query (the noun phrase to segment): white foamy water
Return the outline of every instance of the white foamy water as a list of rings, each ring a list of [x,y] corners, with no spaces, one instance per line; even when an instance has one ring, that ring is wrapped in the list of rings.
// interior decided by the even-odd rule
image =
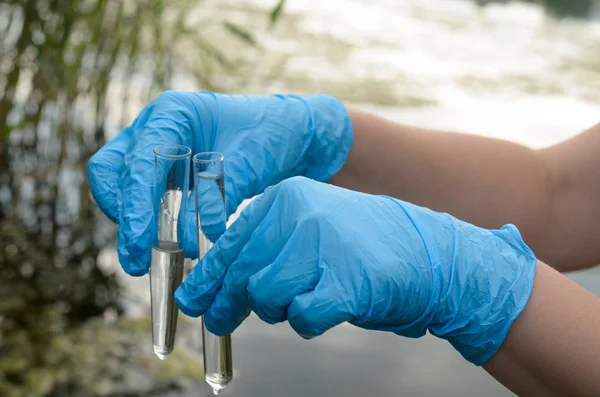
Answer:
[[[204,2],[190,16],[191,26],[201,26],[207,15],[216,15],[224,20],[231,20],[253,32],[266,52],[260,56],[244,47],[231,46],[230,50],[252,64],[250,83],[239,92],[264,93],[294,91],[304,93],[322,92],[331,94],[397,121],[425,127],[454,130],[509,139],[534,147],[543,147],[567,138],[600,120],[600,30],[600,22],[558,21],[545,15],[541,6],[516,2],[479,8],[473,2],[461,0],[327,0],[287,0],[283,17],[273,30],[266,29],[266,13],[276,2],[272,0],[220,0]],[[174,83],[174,89],[197,90],[192,80],[182,75]],[[265,82],[264,75],[271,73],[278,77]],[[132,115],[144,104],[133,104]],[[117,82],[112,88],[117,94],[120,88]]]
[[[435,0],[409,1],[381,0],[377,1],[347,0],[316,1],[288,0],[286,7],[288,14],[296,17],[294,40],[266,36],[265,40],[276,51],[292,53],[285,76],[307,75],[311,78],[353,84],[365,80],[362,90],[369,91],[369,81],[378,80],[388,83],[399,103],[407,96],[419,97],[432,101],[432,106],[418,107],[394,106],[394,101],[387,101],[385,107],[366,104],[362,106],[397,121],[425,127],[456,130],[508,139],[535,147],[545,146],[567,138],[600,120],[600,68],[596,67],[600,58],[594,50],[600,43],[600,22],[558,21],[546,16],[542,8],[534,4],[512,3],[480,9],[471,2],[456,0],[439,1]],[[253,3],[267,8],[273,1],[255,0],[233,3]],[[333,56],[342,44],[349,48],[343,57]],[[320,36],[324,45],[309,46]],[[362,102],[359,94],[352,96],[352,100]],[[274,86],[285,89],[285,83]]]

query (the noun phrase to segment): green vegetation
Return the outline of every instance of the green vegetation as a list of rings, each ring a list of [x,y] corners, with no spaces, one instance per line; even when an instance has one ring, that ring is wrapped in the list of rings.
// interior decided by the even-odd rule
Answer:
[[[116,228],[99,213],[89,193],[85,170],[88,158],[103,145],[107,137],[131,121],[133,110],[172,86],[178,77],[185,75],[196,89],[234,90],[247,79],[244,61],[258,47],[252,33],[213,12],[209,1],[185,0],[1,0],[0,5],[0,241],[0,395],[36,396],[65,394],[100,395],[114,391],[128,359],[127,346],[134,345],[120,325],[109,332],[101,327],[103,312],[119,313],[119,287],[114,277],[103,273],[96,263],[100,250],[114,240]],[[281,0],[272,11],[264,14],[265,24],[274,24],[284,8]]]
[[[589,17],[591,11],[594,5],[594,0],[541,0],[542,3],[551,14],[560,17],[566,17],[585,18]]]

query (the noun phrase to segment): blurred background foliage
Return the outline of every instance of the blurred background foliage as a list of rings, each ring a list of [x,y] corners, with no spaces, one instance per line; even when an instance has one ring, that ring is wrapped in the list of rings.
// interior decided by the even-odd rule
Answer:
[[[131,121],[136,109],[182,78],[198,89],[241,92],[252,82],[256,86],[255,73],[264,51],[250,31],[208,8],[202,13],[203,0],[0,0],[0,241],[0,395],[15,396],[74,395],[158,395],[174,387],[170,380],[157,384],[151,382],[144,393],[130,390],[127,385],[143,383],[124,367],[130,356],[127,349],[135,345],[134,328],[147,329],[147,324],[117,323],[121,311],[118,282],[97,264],[100,250],[115,241],[115,228],[98,211],[90,196],[85,171],[87,159],[104,144],[108,129],[117,130]],[[562,17],[586,17],[595,3],[591,0],[540,0],[549,13]],[[263,15],[266,30],[275,24],[285,8],[285,0],[274,0],[271,9]],[[99,319],[112,322],[128,332],[99,331]],[[271,74],[262,70],[260,80],[276,79],[278,65]],[[178,371],[163,366],[153,367],[156,373],[168,374]],[[482,5],[506,0],[476,0]],[[148,364],[143,357],[137,366],[155,366],[160,364]]]
[[[188,19],[191,9],[198,6],[198,0],[2,0],[0,4],[0,240],[0,358],[0,395],[28,393],[72,393],[94,386],[88,377],[71,373],[77,366],[70,357],[68,346],[60,346],[55,337],[64,335],[109,309],[119,315],[119,288],[113,276],[104,273],[97,265],[99,251],[115,238],[114,230],[98,212],[89,193],[85,170],[87,159],[105,143],[106,130],[111,123],[118,128],[131,121],[128,111],[132,103],[147,103],[161,91],[171,87],[174,76],[185,73],[196,87],[224,91],[241,87],[247,74],[247,56],[257,45],[252,33],[214,14],[201,15],[195,22]],[[281,0],[265,18],[274,24],[282,9]],[[61,373],[46,374],[42,369],[63,367]]]

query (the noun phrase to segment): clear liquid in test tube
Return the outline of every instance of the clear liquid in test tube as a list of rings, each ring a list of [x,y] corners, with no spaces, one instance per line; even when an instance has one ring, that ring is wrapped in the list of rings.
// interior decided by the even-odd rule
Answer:
[[[203,257],[217,239],[226,229],[226,204],[224,190],[224,170],[223,155],[219,153],[207,152],[197,154],[193,157],[194,171],[194,188],[197,219],[199,260]],[[202,319],[202,333],[205,380],[212,388],[215,395],[227,386],[233,378],[231,335],[220,337],[209,332],[204,325],[204,319]]]
[[[189,177],[191,150],[185,146],[175,145],[159,145],[154,149],[155,157],[154,193],[159,201],[154,206],[154,219],[157,223],[157,237],[153,243],[151,256],[150,279],[153,351],[157,357],[164,361],[174,348],[178,314],[179,310],[174,300],[174,293],[182,282],[184,269],[183,232],[183,225],[179,223],[180,215],[185,213],[186,199],[189,193]]]

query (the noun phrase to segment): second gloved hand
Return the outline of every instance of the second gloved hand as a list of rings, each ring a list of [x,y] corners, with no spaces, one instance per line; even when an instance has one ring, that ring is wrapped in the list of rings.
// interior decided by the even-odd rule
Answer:
[[[465,358],[480,366],[497,351],[513,322],[525,307],[531,293],[536,260],[513,225],[497,230],[485,230],[443,214],[390,198],[359,193],[302,178],[292,178],[268,189],[242,212],[241,216],[221,237],[177,291],[175,297],[181,310],[192,317],[203,314],[207,328],[218,335],[230,334],[253,310],[261,319],[270,323],[288,321],[297,333],[307,338],[319,335],[338,324],[348,322],[363,328],[387,331],[410,337],[420,337],[427,331],[450,341]]]

